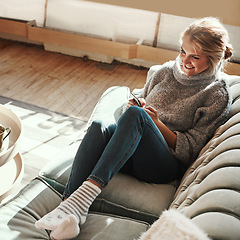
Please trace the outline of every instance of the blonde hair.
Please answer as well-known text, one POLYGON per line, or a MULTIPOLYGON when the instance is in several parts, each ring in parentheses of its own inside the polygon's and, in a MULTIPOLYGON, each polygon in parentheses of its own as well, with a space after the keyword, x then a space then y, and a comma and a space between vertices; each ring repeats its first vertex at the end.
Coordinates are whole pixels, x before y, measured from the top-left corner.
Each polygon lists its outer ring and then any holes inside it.
POLYGON ((223 26, 219 20, 219 19, 212 17, 208 17, 206 18, 200 19, 192 23, 182 34, 180 39, 180 43, 185 36, 189 36, 191 40, 200 51, 207 55, 210 61, 211 69, 214 70, 219 66, 220 70, 224 67, 224 63, 232 56, 233 50, 232 46, 229 42, 229 38, 227 30, 223 26))

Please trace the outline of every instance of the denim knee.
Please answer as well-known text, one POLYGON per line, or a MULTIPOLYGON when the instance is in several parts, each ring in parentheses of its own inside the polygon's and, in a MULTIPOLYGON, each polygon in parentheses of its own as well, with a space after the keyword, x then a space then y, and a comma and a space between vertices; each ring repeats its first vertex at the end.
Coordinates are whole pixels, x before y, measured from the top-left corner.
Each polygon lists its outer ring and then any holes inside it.
POLYGON ((137 106, 132 106, 128 108, 123 115, 124 117, 128 117, 129 119, 133 118, 137 118, 135 117, 140 116, 144 113, 146 113, 143 108, 141 108, 137 106))
POLYGON ((144 109, 137 106, 131 106, 126 110, 119 120, 119 124, 120 122, 122 123, 124 122, 130 126, 130 123, 136 123, 136 121, 141 124, 142 124, 145 118, 144 116, 147 114, 144 109))
POLYGON ((112 136, 113 132, 115 131, 116 125, 116 124, 110 122, 105 120, 100 120, 100 119, 98 120, 94 120, 91 124, 88 130, 88 132, 91 132, 92 136, 99 136, 99 134, 103 136, 108 138, 112 136))
POLYGON ((110 125, 111 125, 111 123, 106 121, 107 120, 96 119, 98 120, 94 120, 91 124, 89 128, 90 129, 92 129, 98 131, 100 130, 103 131, 110 125))

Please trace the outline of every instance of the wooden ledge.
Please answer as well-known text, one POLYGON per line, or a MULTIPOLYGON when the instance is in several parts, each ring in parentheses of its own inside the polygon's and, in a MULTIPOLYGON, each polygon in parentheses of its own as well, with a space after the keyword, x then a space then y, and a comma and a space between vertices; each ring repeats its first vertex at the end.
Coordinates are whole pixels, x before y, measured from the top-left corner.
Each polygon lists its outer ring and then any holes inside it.
POLYGON ((21 21, 11 20, 0 18, 0 32, 1 32, 9 34, 16 35, 22 37, 27 37, 27 22, 25 21, 21 21))

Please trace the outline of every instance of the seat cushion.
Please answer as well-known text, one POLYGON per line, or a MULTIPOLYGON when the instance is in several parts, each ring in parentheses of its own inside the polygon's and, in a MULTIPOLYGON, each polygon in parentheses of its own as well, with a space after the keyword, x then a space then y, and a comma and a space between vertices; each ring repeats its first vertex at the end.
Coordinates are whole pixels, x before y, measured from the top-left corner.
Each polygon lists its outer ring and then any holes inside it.
POLYGON ((168 184, 151 184, 140 181, 130 176, 123 174, 119 173, 113 177, 109 184, 102 192, 95 201, 91 208, 93 210, 107 213, 111 213, 136 219, 146 221, 151 224, 154 221, 159 218, 160 214, 166 209, 168 208, 171 203, 176 190, 175 186, 168 184))
POLYGON ((49 235, 47 231, 43 230, 36 229, 34 225, 37 220, 44 215, 55 208, 59 204, 61 200, 61 196, 54 189, 50 187, 40 179, 35 179, 28 185, 20 191, 20 192, 16 197, 0 207, 0 240, 15 240, 38 239, 49 239, 49 235))
MULTIPOLYGON (((16 197, 0 207, 0 226, 1 240, 15 240, 38 239, 49 239, 49 231, 36 229, 34 225, 36 221, 59 205, 61 201, 61 195, 41 179, 35 179, 19 193, 16 197)), ((141 233, 147 230, 149 226, 147 223, 120 217, 95 214, 89 214, 86 222, 81 228, 81 234, 76 239, 82 240, 99 239, 111 240, 115 239, 118 240, 126 239, 133 240, 140 236, 141 233)))
POLYGON ((74 240, 88 240, 92 239, 115 240, 135 240, 139 238, 142 233, 146 231, 150 227, 147 223, 139 221, 121 217, 117 216, 106 215, 96 214, 90 213, 87 218, 85 225, 80 226, 81 230, 80 235, 74 240))

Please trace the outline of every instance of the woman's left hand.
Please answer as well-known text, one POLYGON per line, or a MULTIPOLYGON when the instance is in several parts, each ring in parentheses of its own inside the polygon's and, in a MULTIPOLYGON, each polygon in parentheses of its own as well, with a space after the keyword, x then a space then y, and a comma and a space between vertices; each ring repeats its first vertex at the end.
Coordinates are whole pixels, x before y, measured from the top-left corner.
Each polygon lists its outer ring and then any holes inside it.
POLYGON ((156 109, 150 106, 149 106, 145 108, 145 110, 151 118, 156 125, 159 125, 157 123, 161 122, 160 121, 158 117, 158 114, 156 109))
POLYGON ((159 120, 157 111, 156 110, 156 109, 150 106, 149 106, 144 109, 151 118, 158 128, 160 132, 161 132, 167 143, 170 148, 175 149, 176 145, 177 137, 177 135, 173 132, 160 120, 159 120))

